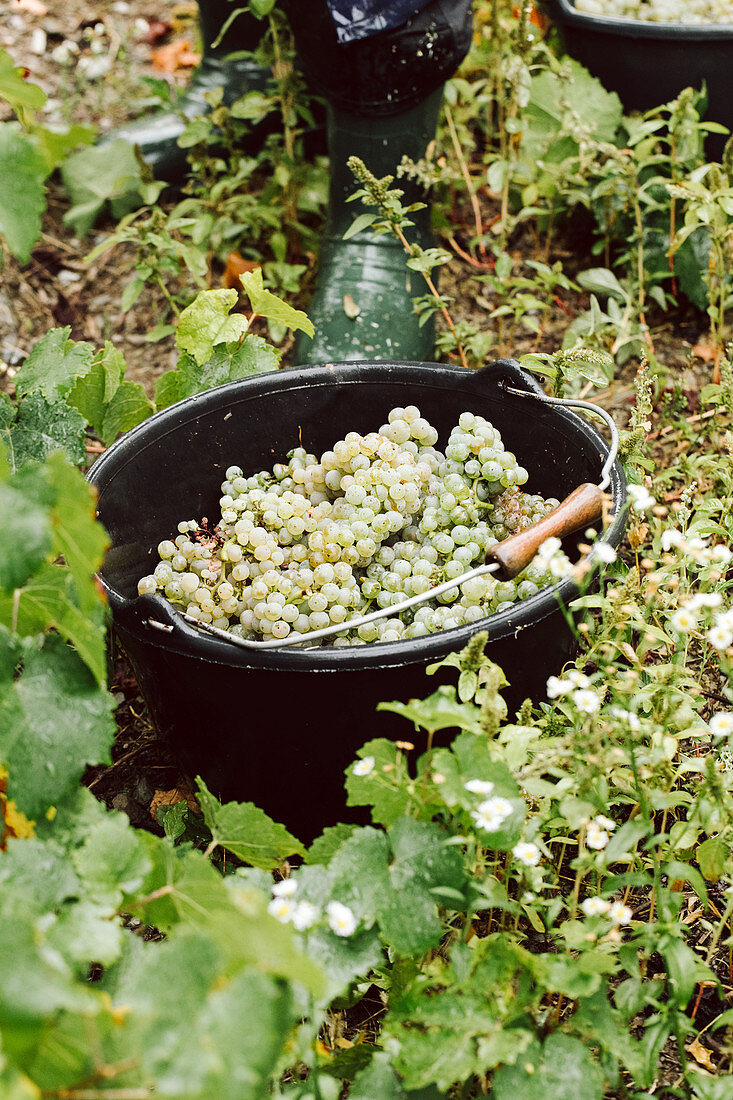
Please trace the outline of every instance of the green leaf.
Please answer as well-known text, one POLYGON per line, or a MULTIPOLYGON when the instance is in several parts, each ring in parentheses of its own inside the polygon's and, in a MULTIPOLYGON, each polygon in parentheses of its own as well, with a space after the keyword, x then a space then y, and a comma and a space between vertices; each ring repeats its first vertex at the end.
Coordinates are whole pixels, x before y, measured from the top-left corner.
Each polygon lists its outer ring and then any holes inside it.
POLYGON ((237 341, 247 332, 248 320, 240 313, 229 316, 237 301, 238 296, 235 289, 221 289, 201 291, 190 305, 180 315, 175 341, 177 347, 190 354, 199 366, 203 366, 211 357, 216 344, 237 341))
POLYGON ((462 858, 457 849, 447 843, 447 837, 438 826, 403 817, 389 831, 390 857, 388 839, 382 833, 370 828, 361 829, 342 845, 328 866, 334 880, 333 895, 348 905, 364 920, 377 919, 385 940, 393 950, 402 955, 418 955, 438 944, 442 935, 442 924, 437 907, 437 890, 446 887, 460 895, 466 884, 462 858), (353 874, 355 866, 359 869, 358 877, 353 874))
POLYGON ((44 105, 47 98, 46 94, 39 86, 25 78, 24 70, 15 66, 14 62, 5 50, 0 49, 0 98, 5 99, 16 113, 40 110, 44 105))
POLYGON ((40 237, 42 216, 46 208, 45 191, 45 180, 47 173, 45 162, 29 137, 13 128, 10 124, 0 122, 0 235, 5 241, 11 252, 21 264, 28 264, 33 247, 40 237))
POLYGON ((408 703, 395 702, 389 703, 385 702, 378 705, 377 709, 390 711, 399 714, 414 723, 415 727, 426 729, 430 734, 442 729, 454 728, 472 730, 477 733, 480 731, 480 709, 471 704, 457 701, 455 687, 442 685, 433 694, 422 700, 413 700, 408 703))
POLYGON ((489 1069, 523 1059, 523 1053, 532 1039, 532 1034, 526 1027, 529 987, 525 968, 531 955, 501 937, 491 936, 481 940, 474 951, 460 945, 453 945, 448 965, 436 973, 432 983, 427 974, 419 974, 412 985, 396 998, 384 1023, 382 1043, 386 1049, 393 1049, 392 1063, 408 1090, 435 1085, 445 1090, 455 1083, 469 1082, 474 1074, 485 1074, 489 1069))
POLYGON ((79 411, 102 438, 105 412, 123 380, 126 368, 124 357, 108 340, 102 351, 96 355, 89 371, 81 377, 77 378, 67 396, 67 402, 79 411))
POLYGON ((143 421, 155 411, 141 384, 126 380, 121 382, 105 410, 100 435, 106 445, 112 444, 117 437, 143 421))
POLYGON ((106 677, 106 653, 104 621, 101 605, 97 604, 97 615, 82 611, 77 602, 77 592, 72 577, 63 566, 47 563, 26 584, 16 589, 12 596, 0 596, 0 622, 13 627, 20 636, 34 636, 53 628, 76 648, 80 657, 92 672, 98 684, 103 685, 106 677))
POLYGON ((624 301, 627 297, 626 293, 613 272, 604 268, 596 268, 583 271, 577 276, 577 281, 582 288, 594 294, 610 295, 620 301, 624 301))
POLYGON ((161 930, 170 931, 178 925, 196 929, 210 937, 232 967, 253 962, 261 971, 302 983, 314 996, 320 996, 324 987, 324 976, 313 956, 306 957, 298 950, 292 931, 267 913, 267 897, 242 879, 234 878, 225 883, 203 854, 195 850, 175 849, 166 841, 150 836, 148 851, 154 866, 143 887, 144 897, 139 901, 133 897, 125 902, 125 908, 136 913, 161 930))
POLYGON ((367 1068, 357 1073, 349 1091, 349 1100, 411 1100, 440 1100, 446 1095, 432 1086, 414 1091, 406 1092, 390 1063, 389 1055, 379 1050, 373 1056, 367 1068))
POLYGON ((249 298, 254 313, 264 317, 273 322, 284 325, 288 328, 294 330, 301 330, 312 337, 315 331, 312 323, 304 312, 297 310, 264 288, 261 268, 257 268, 253 271, 243 273, 240 277, 243 287, 249 298))
POLYGON ((119 907, 125 893, 130 894, 141 889, 143 883, 152 866, 151 861, 138 833, 130 825, 128 818, 120 813, 108 813, 91 828, 84 844, 72 853, 73 865, 84 887, 84 893, 90 900, 114 910, 119 907))
POLYGON ((219 385, 277 369, 279 362, 279 351, 260 337, 247 333, 239 344, 216 344, 210 357, 203 365, 199 365, 193 357, 184 352, 180 357, 176 369, 160 376, 156 385, 155 395, 156 405, 159 410, 185 398, 219 385))
POLYGON ((115 728, 113 717, 114 701, 108 693, 99 688, 78 655, 61 638, 52 635, 46 638, 43 647, 27 654, 21 675, 9 686, 0 688, 0 759, 8 769, 8 793, 27 817, 36 818, 58 803, 75 787, 88 764, 110 762, 109 749, 115 728))
POLYGON ((288 857, 293 855, 304 856, 305 847, 282 825, 273 821, 265 812, 249 802, 221 804, 209 791, 201 778, 197 777, 198 796, 206 824, 211 832, 213 841, 250 865, 266 870, 272 870, 278 866, 288 857))
POLYGON ((346 772, 347 806, 367 805, 372 807, 372 820, 376 823, 390 825, 405 814, 414 801, 414 785, 408 782, 406 761, 403 755, 389 739, 375 739, 364 745, 357 754, 360 759, 367 762, 374 761, 373 766, 363 775, 354 772, 354 764, 346 772))
POLYGON ((343 240, 348 240, 372 225, 377 221, 378 215, 375 213, 364 212, 356 217, 351 225, 343 235, 343 240))
POLYGON ((545 1100, 566 1100, 571 1096, 576 1100, 603 1100, 603 1076, 587 1048, 576 1038, 559 1033, 553 1033, 547 1037, 542 1046, 536 1039, 522 1054, 515 1065, 499 1067, 494 1077, 493 1094, 496 1100, 536 1100, 541 1097, 545 1100))
POLYGON ((334 826, 327 827, 323 832, 311 845, 306 854, 306 862, 310 864, 320 864, 326 867, 333 856, 340 847, 356 830, 357 826, 350 824, 340 823, 334 826))
POLYGON ((95 577, 110 541, 102 525, 96 518, 94 491, 79 471, 68 465, 60 455, 50 457, 47 463, 49 482, 56 495, 53 517, 54 553, 63 555, 64 561, 74 580, 76 594, 82 611, 89 615, 99 610, 101 600, 96 586, 95 577))
POLYGON ((52 546, 52 532, 49 506, 53 500, 53 494, 42 471, 29 467, 7 480, 0 480, 0 514, 11 518, 10 522, 0 523, 0 589, 10 593, 16 588, 24 584, 43 563, 52 546))
POLYGON ((81 465, 86 460, 85 439, 86 420, 64 401, 49 401, 39 393, 35 393, 20 401, 17 418, 10 431, 10 446, 12 462, 16 470, 29 462, 42 462, 50 455, 60 452, 64 454, 68 460, 76 465, 81 465))
POLYGON ((63 219, 78 236, 85 236, 108 206, 112 216, 118 220, 139 206, 143 187, 140 168, 132 145, 121 138, 108 144, 89 147, 67 158, 61 166, 62 180, 72 200, 72 206, 63 219))
POLYGON ((730 847, 721 836, 714 836, 707 839, 697 846, 696 858, 703 876, 707 880, 711 882, 718 882, 725 872, 730 854, 730 847))
POLYGON ((658 937, 655 945, 656 949, 663 957, 667 970, 671 992, 674 1001, 682 1011, 686 1008, 698 982, 716 980, 713 971, 703 963, 699 955, 682 940, 669 934, 664 934, 658 937))
POLYGON ((155 1082, 155 1091, 170 1096, 204 1098, 235 1096, 240 1100, 259 1100, 266 1095, 295 1018, 289 986, 249 967, 223 979, 222 956, 211 940, 196 932, 186 931, 168 942, 133 951, 120 973, 120 982, 112 991, 113 1003, 125 1009, 124 1044, 119 1054, 134 1052, 143 1072, 143 1079, 155 1082))
POLYGON ((733 1096, 733 1089, 730 1077, 712 1077, 693 1069, 688 1071, 686 1078, 687 1082, 692 1085, 693 1093, 701 1100, 730 1100, 733 1096))
POLYGON ((36 343, 16 376, 16 390, 19 396, 40 393, 50 402, 57 401, 69 392, 77 378, 88 373, 92 366, 94 354, 93 345, 83 342, 75 342, 69 339, 71 330, 70 326, 51 330, 36 343))

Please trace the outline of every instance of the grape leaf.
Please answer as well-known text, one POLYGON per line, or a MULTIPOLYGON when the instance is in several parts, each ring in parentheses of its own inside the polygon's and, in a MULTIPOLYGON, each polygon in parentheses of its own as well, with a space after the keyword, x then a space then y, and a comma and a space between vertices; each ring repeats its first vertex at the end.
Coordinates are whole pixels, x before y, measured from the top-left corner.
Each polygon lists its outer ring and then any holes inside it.
POLYGON ((85 439, 86 420, 64 401, 49 401, 39 393, 34 393, 20 401, 17 418, 10 431, 11 459, 16 470, 31 461, 42 462, 51 454, 61 451, 74 465, 80 465, 86 460, 85 439))
POLYGON ((372 820, 376 823, 388 825, 405 815, 414 799, 402 770, 406 766, 401 755, 391 740, 379 738, 366 743, 357 753, 360 760, 373 761, 373 766, 363 774, 356 773, 352 764, 346 773, 347 806, 367 805, 372 807, 372 820))
POLYGON ((109 813, 100 819, 89 832, 84 844, 72 853, 73 865, 84 887, 84 893, 90 901, 106 906, 111 910, 118 908, 125 893, 132 893, 140 889, 153 864, 137 832, 131 826, 126 816, 119 813, 109 813))
POLYGON ((134 895, 124 903, 126 907, 166 932, 182 924, 207 934, 219 946, 230 966, 240 966, 246 962, 255 963, 262 971, 300 982, 317 997, 322 993, 325 978, 316 962, 298 951, 292 931, 266 912, 267 897, 241 878, 225 883, 203 854, 195 850, 181 852, 160 838, 148 837, 148 853, 154 865, 142 889, 145 900, 138 902, 134 895))
POLYGON ((585 1045, 576 1038, 555 1032, 547 1037, 542 1045, 535 1039, 514 1065, 505 1065, 499 1068, 494 1076, 493 1094, 497 1100, 535 1100, 539 1095, 545 1100, 566 1100, 570 1095, 576 1100, 601 1100, 603 1093, 603 1075, 585 1045))
POLYGON ((247 332, 248 320, 241 314, 229 315, 237 302, 237 290, 220 288, 200 292, 191 304, 181 313, 175 339, 176 346, 189 354, 201 367, 210 359, 216 344, 237 341, 247 332))
POLYGON ((252 375, 277 369, 279 358, 278 350, 259 337, 247 333, 239 344, 218 344, 214 347, 210 359, 200 366, 191 355, 184 353, 180 356, 176 369, 165 373, 158 379, 155 392, 156 407, 160 410, 178 401, 215 386, 242 379, 252 375))
POLYGON ((385 940, 398 954, 418 955, 440 942, 443 926, 437 910, 438 891, 446 889, 460 894, 466 884, 462 858, 455 847, 446 845, 446 836, 438 826, 402 817, 389 831, 389 839, 382 833, 370 828, 361 829, 343 844, 328 866, 333 878, 333 896, 342 901, 364 920, 376 917, 385 940), (352 874, 355 866, 359 866, 359 876, 352 874))
POLYGON ((0 524, 0 589, 9 593, 24 583, 44 561, 52 546, 51 520, 49 507, 53 500, 53 494, 42 471, 30 467, 10 479, 2 480, 0 475, 0 514, 10 519, 0 524))
POLYGON ((125 380, 119 385, 105 410, 100 434, 104 443, 109 445, 120 435, 143 421, 155 411, 142 386, 136 382, 125 380))
POLYGON ((124 139, 118 139, 106 145, 89 147, 67 158, 61 166, 62 180, 72 200, 72 206, 63 219, 80 236, 85 236, 108 204, 113 217, 119 219, 140 205, 142 184, 140 168, 133 147, 124 139))
POLYGON ((368 1066, 356 1074, 349 1092, 349 1100, 373 1100, 377 1097, 381 1100, 444 1100, 445 1094, 439 1091, 433 1086, 409 1092, 405 1091, 391 1064, 389 1056, 384 1051, 377 1051, 373 1056, 368 1066))
POLYGON ((92 672, 98 684, 104 685, 106 674, 105 624, 101 606, 98 601, 93 615, 91 607, 83 613, 76 600, 76 588, 68 571, 58 564, 46 563, 28 582, 16 589, 12 596, 0 596, 0 621, 8 625, 12 623, 18 635, 28 637, 42 633, 51 627, 57 630, 61 636, 74 645, 80 657, 92 672))
POLYGON ((275 822, 263 811, 250 802, 221 804, 209 791, 201 778, 197 776, 198 796, 206 824, 212 833, 212 840, 226 849, 243 861, 264 870, 271 870, 280 865, 288 856, 305 854, 305 847, 282 825, 275 822))
POLYGON ((40 236, 42 216, 46 208, 45 191, 46 165, 30 138, 3 123, 0 127, 0 232, 12 254, 23 264, 29 263, 32 248, 40 236))
POLYGON ((25 79, 23 69, 16 67, 12 59, 5 50, 0 49, 0 98, 5 99, 17 114, 27 110, 32 111, 40 110, 44 105, 47 98, 46 94, 38 85, 25 79))
POLYGON ((47 465, 50 483, 57 495, 53 513, 53 534, 54 552, 61 554, 74 580, 76 593, 82 611, 91 614, 100 607, 100 598, 94 575, 101 565, 106 550, 110 541, 102 525, 96 520, 94 491, 79 472, 65 462, 60 455, 50 456, 47 465))
POLYGON ((292 330, 301 330, 312 337, 315 331, 313 324, 304 312, 296 309, 283 301, 263 286, 263 277, 261 267, 249 272, 244 272, 240 277, 243 287, 249 298, 254 313, 264 317, 273 322, 283 325, 292 330))
POLYGON ((108 693, 99 688, 79 656, 58 636, 50 635, 41 648, 27 652, 22 674, 10 685, 0 683, 0 759, 8 768, 7 793, 28 818, 40 817, 76 786, 87 764, 109 762, 109 749, 115 728, 113 717, 114 701, 108 693))
POLYGON ((68 393, 77 378, 88 373, 92 366, 94 353, 93 347, 90 343, 70 341, 71 326, 52 329, 35 344, 16 376, 16 390, 19 396, 40 393, 51 402, 57 401, 68 393))

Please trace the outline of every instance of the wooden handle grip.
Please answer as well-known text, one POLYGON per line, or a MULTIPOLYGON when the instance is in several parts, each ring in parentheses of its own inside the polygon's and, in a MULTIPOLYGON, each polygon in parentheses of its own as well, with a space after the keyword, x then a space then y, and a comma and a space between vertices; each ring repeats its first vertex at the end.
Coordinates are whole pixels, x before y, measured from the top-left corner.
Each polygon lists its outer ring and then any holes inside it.
POLYGON ((533 526, 498 543, 487 552, 486 560, 499 562, 503 579, 511 579, 518 575, 529 563, 545 540, 553 536, 561 538, 591 524, 602 515, 604 494, 596 484, 584 483, 567 496, 554 510, 533 526))

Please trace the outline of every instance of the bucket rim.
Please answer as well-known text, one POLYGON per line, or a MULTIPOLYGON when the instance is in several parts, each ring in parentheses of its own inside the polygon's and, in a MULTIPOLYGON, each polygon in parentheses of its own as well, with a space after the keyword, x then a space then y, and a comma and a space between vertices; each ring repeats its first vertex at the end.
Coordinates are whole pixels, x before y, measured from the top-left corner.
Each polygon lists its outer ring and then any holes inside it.
POLYGON ((708 43, 721 39, 733 39, 733 23, 690 24, 670 22, 655 22, 610 16, 602 16, 579 11, 569 0, 542 0, 550 16, 557 23, 596 32, 602 35, 615 35, 621 37, 664 40, 702 41, 708 43))
MULTIPOLYGON (((351 669, 377 670, 437 661, 466 645, 478 632, 488 630, 488 643, 507 639, 554 615, 568 615, 567 607, 581 592, 574 580, 564 579, 503 611, 468 624, 416 638, 351 646, 290 647, 266 650, 246 649, 200 632, 185 622, 159 594, 128 599, 107 580, 102 569, 98 577, 109 602, 114 624, 160 650, 197 657, 208 663, 260 670, 330 672, 351 669)), ((455 388, 458 379, 500 388, 505 381, 538 395, 544 392, 536 380, 513 359, 498 359, 473 372, 461 366, 412 361, 348 361, 303 367, 292 366, 217 386, 176 403, 152 415, 116 441, 91 467, 86 478, 97 488, 109 473, 133 460, 141 445, 159 441, 169 431, 179 430, 205 412, 246 399, 278 390, 286 386, 364 382, 366 367, 372 381, 409 378, 411 374, 455 388)), ((614 505, 614 519, 596 541, 617 548, 625 529, 626 481, 618 458, 611 469, 610 491, 614 505)), ((593 426, 570 409, 544 405, 544 415, 569 420, 574 432, 579 430, 598 447, 599 466, 610 451, 607 442, 593 426)), ((593 575, 599 571, 599 562, 590 557, 593 575)), ((504 393, 504 400, 522 402, 521 398, 504 393)))

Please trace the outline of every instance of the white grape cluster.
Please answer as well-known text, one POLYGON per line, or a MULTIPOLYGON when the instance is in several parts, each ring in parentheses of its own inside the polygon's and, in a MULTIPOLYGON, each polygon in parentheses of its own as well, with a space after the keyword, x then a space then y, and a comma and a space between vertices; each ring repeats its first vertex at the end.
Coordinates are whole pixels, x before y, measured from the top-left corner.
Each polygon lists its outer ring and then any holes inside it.
POLYGON ((158 544, 158 565, 137 583, 139 594, 159 592, 191 618, 245 639, 292 639, 323 628, 343 625, 343 630, 325 639, 323 644, 352 645, 408 639, 474 622, 533 594, 556 580, 544 559, 536 560, 514 581, 501 582, 491 575, 473 578, 420 605, 350 629, 349 622, 377 609, 386 609, 463 574, 482 562, 489 547, 545 516, 559 501, 523 492, 529 474, 503 445, 498 431, 483 417, 465 411, 451 432, 444 454, 435 448, 439 434, 414 405, 390 411, 387 424, 366 435, 351 431, 318 458, 299 446, 270 470, 246 477, 238 466, 228 467, 221 489, 221 520, 212 528, 194 520, 180 522, 176 538, 158 544))
POLYGON ((733 24, 733 0, 575 0, 576 9, 584 13, 598 16, 666 23, 693 24, 733 24))

